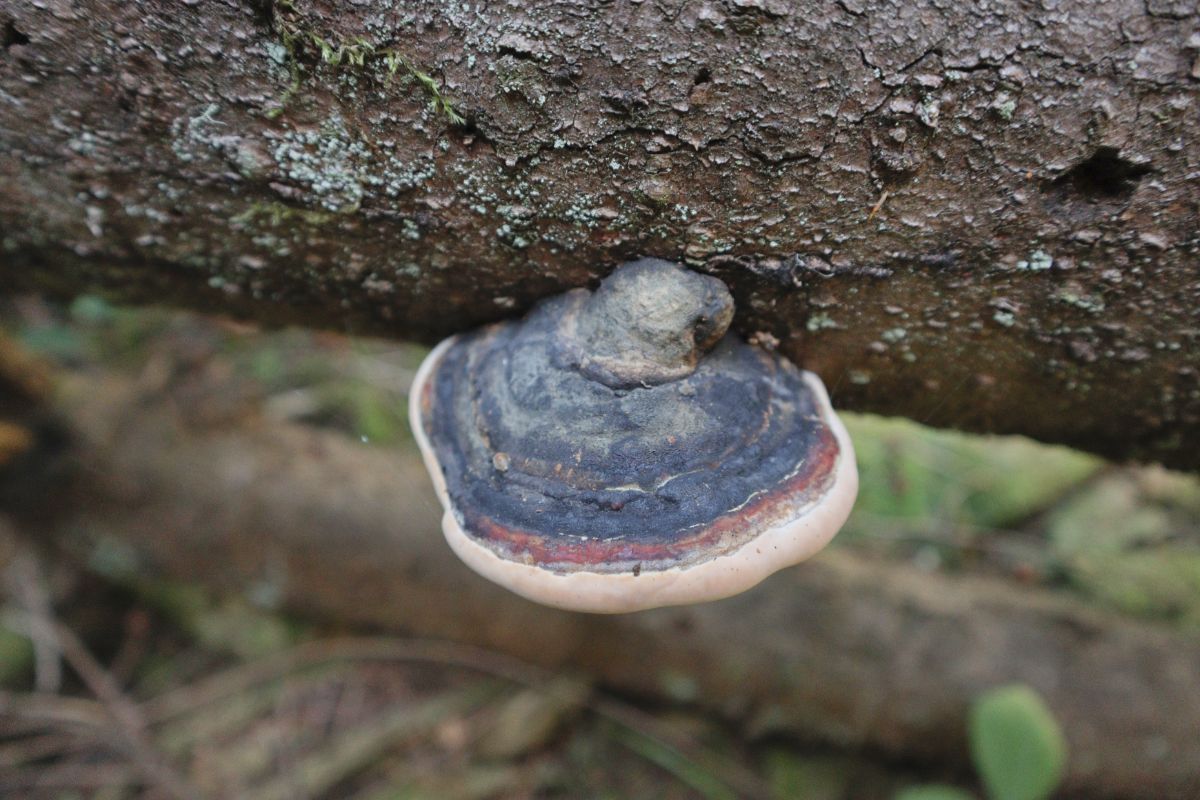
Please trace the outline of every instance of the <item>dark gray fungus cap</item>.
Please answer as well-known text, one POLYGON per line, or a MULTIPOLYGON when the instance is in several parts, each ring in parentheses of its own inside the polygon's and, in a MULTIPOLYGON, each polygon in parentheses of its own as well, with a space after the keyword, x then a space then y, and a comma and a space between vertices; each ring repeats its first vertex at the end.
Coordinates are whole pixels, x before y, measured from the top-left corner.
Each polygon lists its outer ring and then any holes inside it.
POLYGON ((851 443, 818 377, 727 332, 733 315, 733 300, 723 282, 662 260, 644 259, 620 266, 594 293, 580 288, 542 303, 520 322, 501 323, 441 342, 421 365, 409 400, 412 426, 445 511, 442 527, 452 548, 475 571, 521 595, 552 606, 591 612, 622 612, 723 598, 747 589, 775 571, 804 560, 823 547, 843 524, 857 494, 857 472, 851 443))

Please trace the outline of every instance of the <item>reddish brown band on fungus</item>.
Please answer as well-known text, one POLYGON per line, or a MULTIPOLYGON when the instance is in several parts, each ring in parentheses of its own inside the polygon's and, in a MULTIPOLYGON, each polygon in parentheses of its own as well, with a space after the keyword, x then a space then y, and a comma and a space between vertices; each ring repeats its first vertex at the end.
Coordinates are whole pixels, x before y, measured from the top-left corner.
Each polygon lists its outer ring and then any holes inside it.
POLYGON ((419 388, 420 394, 419 398, 421 415, 422 419, 427 419, 431 413, 432 403, 434 392, 434 381, 425 381, 419 388))
POLYGON ((645 562, 663 564, 665 568, 693 563, 699 553, 706 559, 732 552, 756 536, 758 532, 795 518, 802 504, 820 499, 832 483, 839 451, 836 439, 829 430, 821 431, 820 446, 810 453, 796 475, 772 488, 743 507, 719 517, 696 533, 668 541, 645 542, 586 540, 558 537, 507 528, 482 515, 474 515, 464 521, 469 535, 503 552, 505 558, 551 569, 561 564, 609 566, 615 563, 645 562))

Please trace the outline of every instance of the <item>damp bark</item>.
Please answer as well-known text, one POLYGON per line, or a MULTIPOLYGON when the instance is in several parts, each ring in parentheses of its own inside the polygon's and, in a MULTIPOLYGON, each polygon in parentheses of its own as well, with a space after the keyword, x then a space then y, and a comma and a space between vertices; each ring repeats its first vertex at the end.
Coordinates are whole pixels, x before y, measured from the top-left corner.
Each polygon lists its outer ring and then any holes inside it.
POLYGON ((620 262, 645 254, 684 262, 730 283, 740 308, 734 325, 822 375, 839 407, 898 414, 941 426, 1020 433, 1114 455, 1200 468, 1200 191, 1200 148, 1194 123, 1200 102, 1200 43, 1194 2, 1119 2, 1075 7, 866 2, 793 4, 770 0, 621 3, 545 2, 529 8, 377 0, 0 2, 0 291, 106 292, 120 299, 184 304, 258 319, 425 340, 519 313, 541 298, 594 282, 620 262))

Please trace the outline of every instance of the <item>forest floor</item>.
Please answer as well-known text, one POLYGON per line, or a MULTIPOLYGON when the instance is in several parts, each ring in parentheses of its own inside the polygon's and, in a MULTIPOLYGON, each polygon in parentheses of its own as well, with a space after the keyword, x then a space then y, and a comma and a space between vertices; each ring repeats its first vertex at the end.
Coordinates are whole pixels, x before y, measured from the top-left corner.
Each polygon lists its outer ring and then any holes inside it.
MULTIPOLYGON (((819 744, 750 736, 681 703, 619 695, 579 674, 551 674, 496 653, 444 643, 409 640, 280 613, 267 599, 219 597, 191 584, 130 581, 98 556, 85 565, 30 546, 0 516, 0 797, 180 797, 441 799, 554 797, 669 798, 891 798, 909 784, 948 781, 983 796, 972 774, 937 774, 869 752, 837 751, 819 744)), ((1079 453, 1015 438, 977 437, 929 430, 908 422, 853 415, 848 422, 859 456, 862 484, 858 506, 836 545, 912 564, 929 572, 984 573, 1077 596, 1110 613, 1200 631, 1200 480, 1154 467, 1119 466, 1079 453)), ((253 403, 266 415, 340 431, 377 447, 411 447, 403 399, 422 349, 354 336, 294 330, 264 331, 187 314, 117 309, 85 297, 66 310, 29 299, 3 309, 0 332, 64 371, 115 371, 145 379, 162 351, 192 353, 234 376, 239 403, 253 403)))

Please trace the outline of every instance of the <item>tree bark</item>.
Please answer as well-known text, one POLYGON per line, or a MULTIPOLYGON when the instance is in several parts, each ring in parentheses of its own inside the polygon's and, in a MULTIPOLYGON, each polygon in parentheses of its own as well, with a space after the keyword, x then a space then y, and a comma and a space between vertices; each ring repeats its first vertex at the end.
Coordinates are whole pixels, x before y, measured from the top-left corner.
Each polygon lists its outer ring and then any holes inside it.
POLYGON ((1156 625, 1103 614, 1052 591, 975 576, 951 576, 874 562, 836 548, 735 598, 715 603, 611 617, 569 613, 534 605, 478 577, 455 559, 438 530, 440 510, 416 453, 366 447, 340 435, 263 419, 212 402, 231 395, 226 387, 179 379, 171 389, 93 378, 68 382, 58 409, 73 422, 73 481, 54 469, 55 481, 26 494, 49 509, 33 527, 89 564, 135 581, 171 576, 246 595, 256 601, 354 624, 485 645, 550 668, 583 670, 613 689, 645 698, 690 703, 740 723, 753 735, 780 734, 966 769, 965 718, 971 700, 992 686, 1018 681, 1037 687, 1066 731, 1071 748, 1066 796, 1194 800, 1200 790, 1200 639, 1156 625))
POLYGON ((105 289, 124 299, 180 303, 264 319, 431 340, 447 333, 513 314, 549 294, 590 282, 638 253, 680 260, 728 280, 739 300, 739 329, 771 333, 788 355, 822 374, 840 405, 973 430, 1018 432, 1107 454, 1200 468, 1200 275, 1197 271, 1200 69, 1195 0, 1142 0, 1065 4, 761 0, 474 3, 374 0, 0 0, 0 229, 0 287, 62 292, 105 289))

